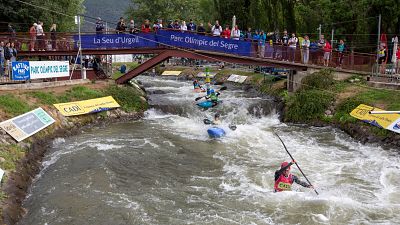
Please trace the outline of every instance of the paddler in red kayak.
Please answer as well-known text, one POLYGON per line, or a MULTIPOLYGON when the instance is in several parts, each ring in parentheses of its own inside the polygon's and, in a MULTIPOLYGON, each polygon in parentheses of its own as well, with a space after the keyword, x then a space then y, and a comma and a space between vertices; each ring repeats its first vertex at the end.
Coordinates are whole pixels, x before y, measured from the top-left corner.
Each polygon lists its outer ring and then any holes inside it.
POLYGON ((291 191, 291 187, 294 181, 295 182, 304 187, 310 188, 314 188, 313 186, 308 184, 308 183, 302 181, 296 176, 290 173, 291 165, 295 163, 293 160, 292 162, 288 163, 289 162, 284 162, 281 164, 281 168, 275 172, 275 181, 274 188, 275 192, 287 191, 291 191))

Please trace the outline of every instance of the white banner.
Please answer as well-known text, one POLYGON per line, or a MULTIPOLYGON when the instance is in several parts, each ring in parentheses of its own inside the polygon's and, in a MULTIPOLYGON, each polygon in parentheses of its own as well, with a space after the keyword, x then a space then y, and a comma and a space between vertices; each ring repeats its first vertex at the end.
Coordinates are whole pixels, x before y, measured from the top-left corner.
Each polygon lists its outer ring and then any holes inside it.
POLYGON ((29 61, 30 71, 30 79, 41 79, 46 78, 65 77, 69 77, 69 62, 67 61, 29 61))

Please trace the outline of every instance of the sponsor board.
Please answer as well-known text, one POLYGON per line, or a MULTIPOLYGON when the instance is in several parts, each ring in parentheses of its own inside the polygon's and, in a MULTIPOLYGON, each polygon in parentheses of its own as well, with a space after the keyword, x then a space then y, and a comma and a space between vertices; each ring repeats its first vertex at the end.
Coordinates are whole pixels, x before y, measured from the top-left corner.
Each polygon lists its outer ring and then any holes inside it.
POLYGON ((19 142, 41 130, 55 122, 55 120, 41 108, 36 109, 19 116, 0 123, 0 127, 3 129, 15 139, 19 142))
POLYGON ((16 80, 18 81, 22 80, 39 79, 47 78, 64 77, 69 77, 69 61, 24 61, 22 62, 12 62, 12 80, 16 80))
POLYGON ((68 116, 73 116, 94 113, 104 111, 106 111, 113 108, 117 108, 121 106, 115 101, 115 100, 112 96, 108 96, 106 97, 105 97, 93 99, 81 101, 56 104, 53 105, 60 111, 61 115, 68 116))
POLYGON ((370 106, 362 104, 361 104, 351 112, 350 115, 374 126, 390 130, 395 132, 400 133, 400 115, 398 114, 371 114, 368 112, 373 111, 384 111, 384 110, 370 106))
POLYGON ((227 80, 233 82, 239 83, 243 83, 247 78, 247 76, 244 76, 232 74, 227 80))
MULTIPOLYGON (((204 72, 199 72, 196 76, 196 77, 202 78, 206 77, 206 73, 204 72)), ((208 75, 210 78, 214 78, 214 76, 218 73, 214 72, 209 72, 208 75)))
MULTIPOLYGON (((154 34, 150 33, 141 33, 137 34, 99 34, 81 35, 82 47, 83 49, 110 48, 130 48, 149 47, 153 48, 158 46, 154 34)), ((74 35, 75 47, 78 48, 77 44, 79 41, 79 35, 74 35)))
POLYGON ((160 75, 169 76, 179 76, 180 75, 182 71, 165 71, 160 75))

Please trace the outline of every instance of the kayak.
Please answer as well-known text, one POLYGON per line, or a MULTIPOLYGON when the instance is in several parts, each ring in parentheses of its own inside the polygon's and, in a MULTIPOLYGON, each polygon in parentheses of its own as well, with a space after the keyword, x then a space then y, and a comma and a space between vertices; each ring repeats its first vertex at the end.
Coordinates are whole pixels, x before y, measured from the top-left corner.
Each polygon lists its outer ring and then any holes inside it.
POLYGON ((219 138, 225 136, 226 133, 225 132, 222 128, 216 127, 212 127, 207 130, 208 135, 212 138, 219 138))
POLYGON ((200 88, 196 88, 195 87, 194 92, 200 93, 201 92, 205 92, 205 90, 200 88))
MULTIPOLYGON (((197 105, 200 107, 207 109, 213 107, 213 103, 212 102, 207 100, 208 101, 204 101, 196 104, 197 105)), ((223 101, 220 100, 218 100, 218 104, 219 104, 223 101)))

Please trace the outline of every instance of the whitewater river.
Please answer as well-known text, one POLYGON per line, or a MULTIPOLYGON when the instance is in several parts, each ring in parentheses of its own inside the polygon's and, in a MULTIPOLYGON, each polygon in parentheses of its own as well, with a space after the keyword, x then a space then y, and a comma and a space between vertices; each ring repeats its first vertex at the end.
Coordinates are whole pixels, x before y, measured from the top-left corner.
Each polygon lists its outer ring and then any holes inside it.
MULTIPOLYGON (((219 97, 225 102, 212 110, 201 111, 194 104, 194 99, 200 95, 193 93, 191 83, 148 77, 139 77, 149 92, 154 93, 150 95, 152 107, 143 120, 86 128, 77 136, 56 139, 44 158, 43 169, 35 180, 24 204, 28 214, 18 223, 23 225, 90 224, 96 225, 153 224, 365 224, 400 224, 400 162, 398 154, 372 145, 362 145, 342 132, 332 128, 311 128, 280 123, 275 112, 259 117, 247 111, 253 105, 270 105, 272 101, 255 97, 244 91, 228 89, 219 97), (317 188, 320 194, 294 184, 295 192, 273 193, 274 173, 283 160, 290 160, 282 145, 273 132, 278 133, 309 179, 317 188), (201 123, 204 118, 211 118, 216 111, 221 113, 227 136, 219 140, 211 140, 206 133, 208 126, 201 123), (231 122, 237 124, 237 130, 231 132, 228 127, 231 122)), ((304 180, 297 168, 292 167, 292 172, 304 180)))

